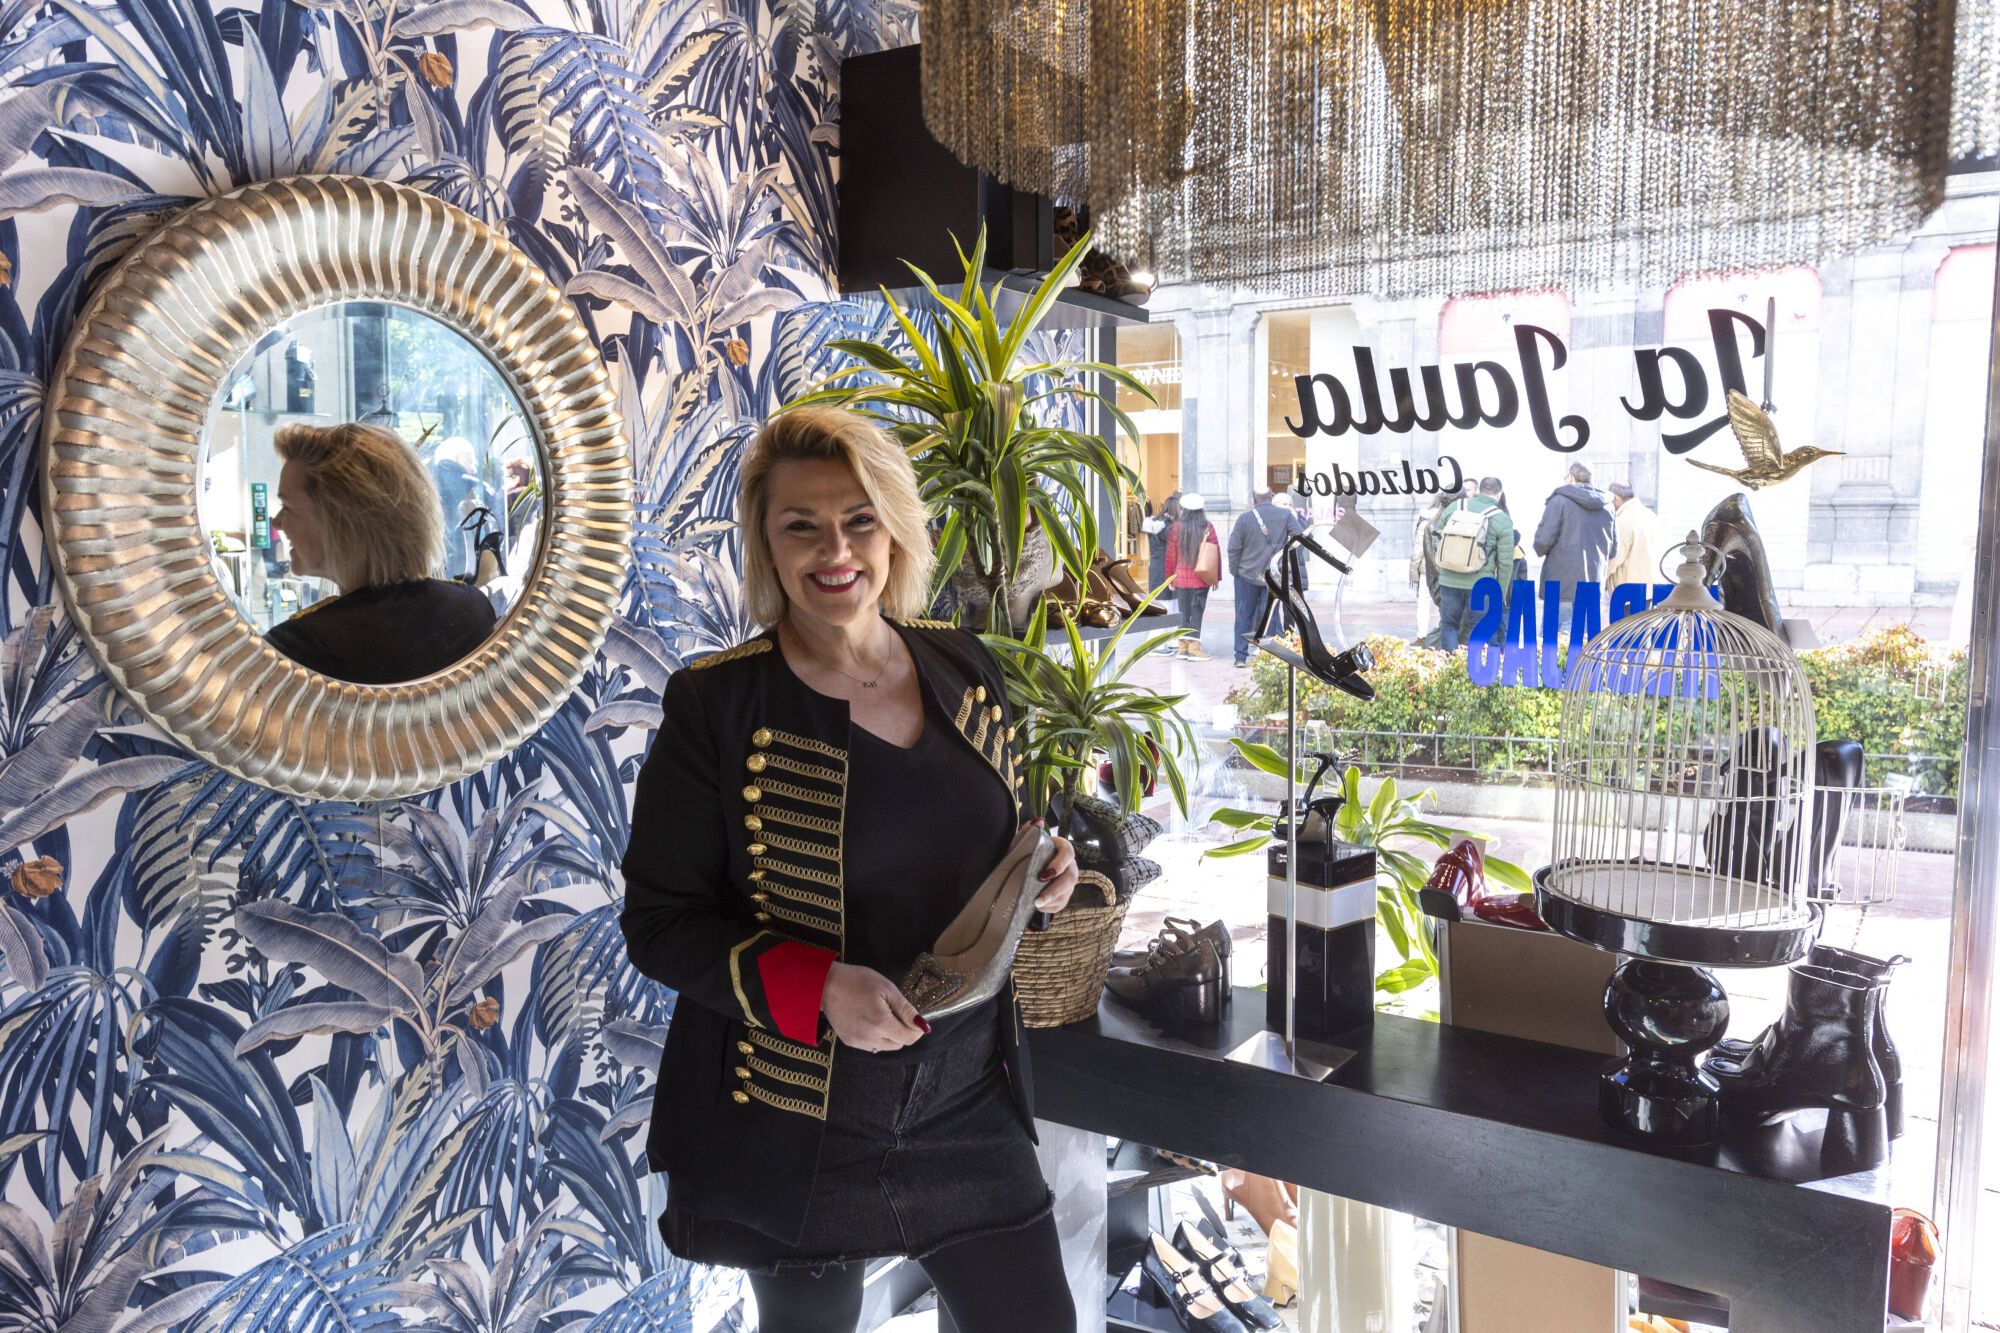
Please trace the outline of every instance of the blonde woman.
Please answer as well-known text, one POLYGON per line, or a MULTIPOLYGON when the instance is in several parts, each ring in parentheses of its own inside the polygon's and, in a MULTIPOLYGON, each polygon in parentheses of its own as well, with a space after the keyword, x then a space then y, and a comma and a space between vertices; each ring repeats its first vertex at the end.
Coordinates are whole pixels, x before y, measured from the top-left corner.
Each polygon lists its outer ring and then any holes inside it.
MULTIPOLYGON (((962 1333, 1068 1333, 1076 1327, 1045 1184, 1034 1153, 1027 1064, 1011 985, 995 1000, 927 1026, 896 983, 966 904, 1022 826, 1018 743, 997 662, 975 634, 921 618, 931 565, 925 511, 904 452, 865 418, 834 409, 804 409, 778 416, 752 441, 741 469, 739 510, 746 600, 763 633, 674 674, 664 691, 662 724, 637 782, 621 925, 634 966, 677 991, 647 1143, 652 1166, 668 1175, 664 1238, 683 1259, 748 1269, 766 1333, 854 1333, 866 1259, 893 1254, 920 1260, 962 1333)), ((1036 905, 1059 911, 1076 883, 1073 849, 1059 839, 1036 905)))
POLYGON ((273 440, 282 465, 272 531, 288 539, 293 573, 333 583, 341 594, 315 604, 268 631, 267 640, 301 666, 349 682, 385 684, 417 679, 445 669, 466 657, 490 636, 497 619, 487 595, 472 587, 435 577, 443 557, 443 518, 436 488, 415 453, 393 431, 357 422, 324 427, 296 423, 280 427, 273 440))

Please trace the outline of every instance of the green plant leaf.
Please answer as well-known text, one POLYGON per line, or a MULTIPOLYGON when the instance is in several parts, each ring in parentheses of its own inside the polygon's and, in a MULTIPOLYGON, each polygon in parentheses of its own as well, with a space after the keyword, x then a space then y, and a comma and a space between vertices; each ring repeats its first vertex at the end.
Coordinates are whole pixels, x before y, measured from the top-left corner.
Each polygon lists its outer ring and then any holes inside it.
POLYGON ((1246 741, 1232 736, 1228 741, 1248 763, 1261 771, 1283 778, 1292 772, 1291 766, 1274 748, 1259 742, 1246 741))
POLYGON ((1017 357, 1029 333, 1038 326, 1067 284, 1069 278, 1082 263, 1089 250, 1091 234, 1086 232, 1052 269, 1042 281, 1017 313, 1001 346, 1003 363, 1009 364, 1017 357))
POLYGON ((1201 860, 1230 858, 1251 855, 1265 848, 1273 841, 1267 834, 1254 837, 1240 840, 1209 849, 1202 853, 1201 860))
POLYGON ((1378 991, 1389 994, 1399 994, 1421 987, 1437 975, 1435 968, 1422 959, 1412 959, 1378 974, 1375 985, 1378 991))
POLYGON ((1517 864, 1488 855, 1484 860, 1486 874, 1489 879, 1508 889, 1523 892, 1530 892, 1533 888, 1532 877, 1529 872, 1517 864))

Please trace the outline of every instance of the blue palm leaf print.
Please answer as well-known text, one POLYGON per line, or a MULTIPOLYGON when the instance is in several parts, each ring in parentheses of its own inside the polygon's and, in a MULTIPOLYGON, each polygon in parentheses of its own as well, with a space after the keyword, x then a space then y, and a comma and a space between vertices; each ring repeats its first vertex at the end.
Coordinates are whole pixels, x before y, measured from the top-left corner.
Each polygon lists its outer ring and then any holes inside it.
POLYGON ((0 14, 0 295, 0 1323, 191 1331, 425 1329, 486 1333, 740 1326, 739 1279, 672 1259, 653 1222, 664 1192, 643 1163, 642 1138, 675 996, 630 967, 617 926, 629 793, 670 671, 747 634, 733 521, 736 458, 758 421, 826 363, 818 345, 871 316, 853 303, 822 304, 833 246, 834 72, 841 54, 909 37, 912 0, 18 0, 0 14), (142 722, 105 682, 59 605, 36 506, 43 395, 79 309, 113 263, 185 201, 269 175, 325 171, 407 179, 501 228, 572 300, 613 375, 642 470, 640 564, 602 658, 528 745, 450 788, 376 806, 301 801, 257 788, 198 761, 142 722), (64 1272, 32 1261, 60 1228, 89 1241, 64 1272))

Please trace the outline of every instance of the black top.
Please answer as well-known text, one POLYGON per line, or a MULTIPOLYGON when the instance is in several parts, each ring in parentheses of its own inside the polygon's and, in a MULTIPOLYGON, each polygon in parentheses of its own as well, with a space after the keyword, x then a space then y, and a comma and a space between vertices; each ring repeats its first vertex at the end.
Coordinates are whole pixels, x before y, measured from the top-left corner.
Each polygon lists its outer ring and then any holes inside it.
MULTIPOLYGON (((949 719, 940 719, 927 706, 923 736, 905 750, 856 725, 850 758, 847 818, 847 942, 843 961, 871 967, 899 984, 917 955, 930 948, 1006 853, 1015 830, 1015 806, 977 755, 948 735, 949 719)), ((842 1048, 846 1057, 884 1061, 922 1059, 950 1035, 977 1022, 994 1022, 994 1005, 990 1002, 937 1022, 929 1035, 897 1051, 871 1053, 842 1048)))
POLYGON ((268 631, 266 640, 299 665, 337 679, 359 684, 394 684, 420 679, 455 665, 487 641, 498 619, 485 592, 454 581, 427 579, 364 587, 310 607, 268 631))

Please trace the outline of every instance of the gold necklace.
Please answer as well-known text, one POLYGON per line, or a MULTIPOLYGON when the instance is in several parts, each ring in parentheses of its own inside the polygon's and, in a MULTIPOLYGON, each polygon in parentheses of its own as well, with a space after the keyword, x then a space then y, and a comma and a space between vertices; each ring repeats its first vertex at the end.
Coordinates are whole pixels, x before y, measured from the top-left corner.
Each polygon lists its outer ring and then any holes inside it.
POLYGON ((875 678, 865 680, 829 663, 814 662, 814 665, 823 667, 843 676, 867 689, 876 689, 883 674, 893 660, 893 649, 890 657, 879 667, 875 678))

